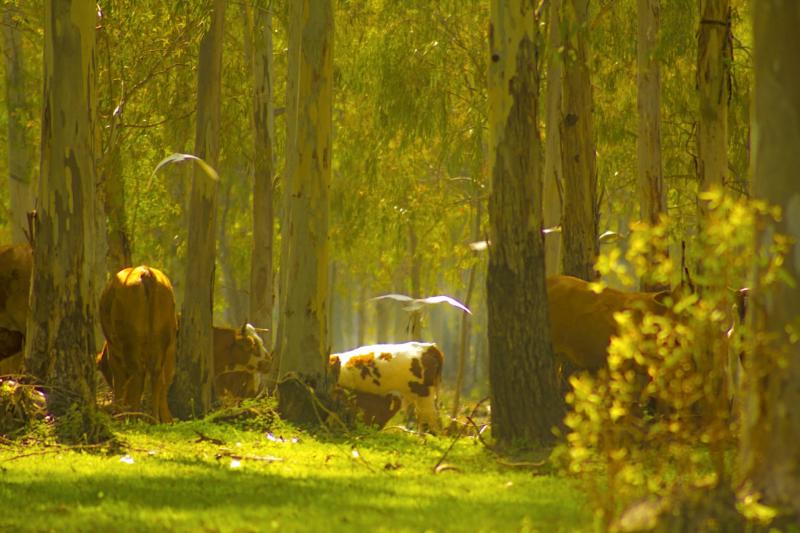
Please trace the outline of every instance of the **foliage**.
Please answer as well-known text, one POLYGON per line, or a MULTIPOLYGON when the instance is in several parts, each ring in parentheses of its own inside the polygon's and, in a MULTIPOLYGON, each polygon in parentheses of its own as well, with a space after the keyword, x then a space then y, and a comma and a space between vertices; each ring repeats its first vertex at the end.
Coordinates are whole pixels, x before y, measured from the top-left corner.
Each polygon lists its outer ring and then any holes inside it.
POLYGON ((46 402, 44 396, 33 386, 20 383, 15 380, 7 378, 0 378, 0 435, 11 436, 28 429, 37 421, 44 418, 46 411, 46 402))
MULTIPOLYGON (((734 477, 729 456, 736 433, 739 356, 745 348, 751 353, 753 343, 764 342, 738 321, 734 288, 741 288, 752 272, 752 258, 756 255, 755 229, 761 219, 778 216, 777 211, 758 201, 734 200, 718 190, 703 195, 710 208, 709 218, 686 254, 700 266, 682 290, 673 291, 667 302, 671 312, 662 315, 623 313, 616 315, 619 329, 609 348, 608 367, 594 376, 574 377, 568 401, 574 408, 566 419, 568 446, 563 452, 570 472, 585 480, 598 513, 607 526, 631 503, 646 496, 678 498, 682 487, 716 487, 729 490, 734 477), (733 323, 735 327, 730 337, 727 332, 733 323), (694 290, 685 290, 690 280, 694 290)), ((619 263, 620 253, 613 250, 600 259, 596 267, 604 274, 614 272, 631 282, 631 274, 640 277, 647 271, 649 259, 656 256, 658 267, 652 278, 666 283, 681 276, 676 259, 668 256, 669 221, 655 227, 636 226, 626 256, 634 271, 629 273, 619 263)), ((782 258, 788 247, 785 239, 774 235, 769 251, 757 259, 766 267, 760 281, 768 286, 780 278, 782 258)))
POLYGON ((207 420, 163 425, 124 421, 113 426, 125 449, 56 446, 32 443, 0 445, 0 528, 7 531, 83 531, 87 529, 123 531, 167 530, 174 531, 423 531, 590 531, 590 524, 582 497, 568 480, 551 475, 532 476, 530 470, 501 465, 472 439, 461 439, 447 456, 448 468, 435 475, 433 467, 451 443, 446 439, 402 433, 363 431, 349 436, 311 435, 288 425, 273 425, 269 431, 207 420))

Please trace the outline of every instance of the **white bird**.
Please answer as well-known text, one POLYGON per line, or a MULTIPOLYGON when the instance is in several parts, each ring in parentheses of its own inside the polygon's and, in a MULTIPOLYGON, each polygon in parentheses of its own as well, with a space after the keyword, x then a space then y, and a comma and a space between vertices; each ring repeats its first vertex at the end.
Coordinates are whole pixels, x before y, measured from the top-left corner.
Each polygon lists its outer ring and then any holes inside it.
POLYGON ((403 308, 408 311, 415 311, 419 310, 425 306, 431 304, 446 303, 467 313, 472 314, 470 310, 463 304, 457 300, 448 296, 442 295, 416 299, 402 294, 386 294, 369 299, 372 301, 383 299, 392 299, 406 303, 403 308))

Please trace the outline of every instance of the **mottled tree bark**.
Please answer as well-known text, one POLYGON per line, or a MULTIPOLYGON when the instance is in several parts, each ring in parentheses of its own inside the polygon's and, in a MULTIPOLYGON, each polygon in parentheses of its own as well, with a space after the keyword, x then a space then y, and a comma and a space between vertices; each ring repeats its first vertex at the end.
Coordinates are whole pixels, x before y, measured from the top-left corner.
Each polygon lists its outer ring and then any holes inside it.
POLYGON ((598 253, 597 227, 598 219, 596 194, 597 182, 595 145, 593 132, 591 79, 588 63, 588 0, 565 0, 563 13, 568 33, 563 43, 564 71, 562 114, 560 125, 564 191, 562 211, 562 255, 563 273, 588 280, 596 278, 594 266, 598 253))
POLYGON ((297 422, 315 423, 319 421, 305 386, 317 392, 327 392, 328 320, 328 208, 331 173, 333 61, 333 8, 331 0, 309 0, 291 3, 289 8, 290 42, 289 54, 296 57, 297 65, 289 74, 298 76, 288 84, 297 89, 297 102, 287 120, 295 123, 287 148, 287 169, 293 173, 289 179, 288 210, 289 225, 284 234, 288 240, 283 287, 285 307, 281 308, 282 320, 281 358, 278 385, 279 408, 287 419, 297 422))
POLYGON ((94 124, 96 116, 95 77, 95 3, 88 0, 50 0, 45 3, 45 31, 41 174, 35 236, 31 302, 25 358, 27 370, 47 387, 48 410, 58 416, 65 415, 75 405, 84 415, 84 432, 92 439, 92 413, 95 409, 94 320, 94 279, 90 270, 95 240, 93 219, 95 203, 94 124))
POLYGON ((516 441, 548 443, 553 440, 552 428, 560 423, 566 409, 557 383, 549 331, 545 286, 544 246, 542 234, 542 178, 540 172, 541 150, 536 118, 539 88, 537 76, 535 3, 531 0, 493 0, 491 4, 489 84, 489 129, 492 188, 489 200, 490 242, 487 280, 488 328, 493 435, 503 446, 516 441))
POLYGON ((697 131, 697 148, 698 152, 697 167, 701 190, 706 190, 711 187, 724 185, 728 172, 727 143, 727 129, 728 105, 730 98, 730 63, 732 59, 732 50, 730 28, 731 19, 730 0, 698 0, 700 13, 700 25, 698 33, 697 84, 699 99, 699 117, 697 131))
MULTIPOLYGON (((175 379, 169 395, 171 413, 179 418, 205 415, 210 407, 213 363, 212 356, 212 309, 216 239, 217 182, 204 174, 198 165, 194 165, 190 201, 187 255, 191 260, 186 263, 184 294, 178 336, 175 379)), ((221 71, 225 0, 214 0, 210 28, 201 41, 198 78, 195 154, 216 169, 219 155, 221 71)))
MULTIPOLYGON (((790 516, 795 525, 800 518, 800 427, 800 345, 796 340, 800 329, 800 287, 782 284, 764 288, 756 287, 752 294, 751 319, 754 330, 772 335, 773 344, 760 347, 764 355, 754 354, 745 359, 745 396, 742 420, 741 469, 751 491, 760 495, 765 504, 775 506, 790 516), (765 361, 773 360, 778 353, 784 363, 765 369, 765 361)), ((757 237, 759 247, 765 252, 775 232, 787 235, 794 240, 782 268, 795 280, 800 279, 800 183, 796 175, 800 164, 800 65, 796 52, 800 47, 800 11, 795 3, 775 0, 765 0, 754 5, 754 45, 753 184, 753 195, 782 208, 781 221, 763 226, 757 237)))

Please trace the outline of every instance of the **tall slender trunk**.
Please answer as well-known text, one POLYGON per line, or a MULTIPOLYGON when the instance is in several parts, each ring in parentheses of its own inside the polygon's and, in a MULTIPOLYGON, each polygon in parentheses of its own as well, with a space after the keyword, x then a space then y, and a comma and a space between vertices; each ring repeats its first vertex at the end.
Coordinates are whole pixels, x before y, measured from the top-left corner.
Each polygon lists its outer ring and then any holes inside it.
MULTIPOLYGON (((561 31, 561 0, 551 0, 548 10, 546 61, 545 121, 546 129, 543 182, 544 192, 543 207, 544 227, 551 228, 562 223, 562 183, 561 138, 559 132, 559 125, 561 118, 562 84, 561 31)), ((562 262, 561 256, 562 252, 561 231, 545 236, 545 261, 547 276, 561 272, 562 262)))
POLYGON ((280 266, 285 269, 282 303, 281 355, 278 388, 279 407, 283 415, 295 422, 318 423, 316 409, 308 395, 307 386, 318 392, 327 392, 328 315, 328 208, 331 173, 333 71, 333 8, 331 0, 310 0, 306 2, 292 2, 289 7, 290 43, 290 56, 296 56, 297 66, 289 72, 298 77, 289 83, 289 87, 297 90, 296 103, 287 119, 295 123, 287 148, 287 167, 292 173, 287 193, 289 225, 284 235, 288 240, 287 261, 280 266))
POLYGON ((698 33, 697 88, 699 95, 699 118, 697 130, 697 167, 701 190, 706 190, 713 186, 724 186, 728 173, 727 138, 728 106, 731 94, 730 81, 730 65, 732 58, 730 0, 698 0, 700 13, 700 25, 698 33))
MULTIPOLYGON (((661 126, 660 115, 660 72, 659 63, 655 55, 658 41, 660 8, 660 0, 638 0, 637 81, 638 134, 637 139, 637 164, 638 174, 637 181, 640 206, 640 219, 654 226, 666 212, 666 204, 663 180, 660 135, 661 126)), ((650 279, 649 275, 645 275, 641 281, 641 290, 657 290, 657 285, 650 279)), ((651 272, 656 266, 651 258, 651 272)))
MULTIPOLYGON (((741 469, 753 493, 761 496, 764 504, 776 507, 790 515, 789 522, 795 526, 800 518, 800 425, 796 409, 800 401, 800 347, 796 339, 800 306, 800 287, 783 285, 764 288, 756 286, 752 296, 750 319, 754 330, 770 335, 773 344, 761 347, 763 351, 745 359, 745 392, 740 460, 741 469), (765 361, 775 361, 776 356, 781 358, 780 363, 765 368, 765 361)), ((753 4, 754 16, 754 33, 753 186, 754 195, 782 208, 782 219, 776 223, 763 225, 757 237, 761 250, 766 253, 772 237, 777 232, 794 239, 782 267, 793 280, 800 279, 800 184, 797 177, 800 160, 800 73, 797 52, 800 47, 800 13, 795 3, 770 0, 753 4)))
MULTIPOLYGON (((274 130, 272 52, 272 19, 268 0, 258 0, 251 33, 253 38, 251 63, 253 86, 253 128, 254 150, 253 183, 253 245, 250 270, 250 302, 249 319, 256 327, 272 329, 274 292, 273 279, 274 216, 273 157, 274 130)), ((271 350, 273 331, 262 334, 266 347, 271 350)))
POLYGON ((26 231, 28 227, 27 213, 34 208, 33 165, 33 142, 28 135, 26 125, 31 109, 25 84, 24 55, 21 39, 21 31, 14 16, 14 8, 8 3, 3 9, 2 27, 5 62, 6 103, 7 107, 7 134, 9 183, 9 197, 11 237, 13 243, 27 242, 26 231))
MULTIPOLYGON (((175 379, 169 395, 171 413, 180 418, 205 415, 209 409, 211 399, 213 299, 216 236, 217 182, 204 174, 198 165, 193 165, 187 255, 191 260, 186 269, 183 301, 178 336, 175 379)), ((216 169, 219 157, 222 45, 226 0, 214 0, 211 16, 211 26, 201 41, 199 54, 195 154, 216 169)))
POLYGON ((541 443, 553 441, 552 428, 562 420, 565 408, 557 383, 549 331, 545 289, 544 244, 542 234, 542 179, 540 171, 541 149, 536 117, 539 90, 536 51, 537 23, 534 16, 535 4, 532 0, 492 0, 491 5, 489 83, 489 144, 492 189, 489 200, 490 241, 487 280, 488 328, 493 435, 504 446, 518 440, 541 443))
POLYGON ((560 126, 564 188, 562 241, 563 249, 562 261, 564 273, 588 280, 595 279, 594 263, 598 254, 597 228, 598 220, 596 193, 597 183, 595 146, 593 132, 591 79, 588 62, 589 51, 588 38, 588 0, 565 0, 563 12, 568 34, 563 44, 565 59, 562 110, 560 126))

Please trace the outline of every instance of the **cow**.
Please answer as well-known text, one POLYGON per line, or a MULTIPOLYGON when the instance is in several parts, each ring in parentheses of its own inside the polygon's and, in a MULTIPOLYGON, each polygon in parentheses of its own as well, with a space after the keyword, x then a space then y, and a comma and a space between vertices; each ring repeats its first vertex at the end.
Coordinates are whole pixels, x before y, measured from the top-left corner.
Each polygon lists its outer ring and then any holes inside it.
MULTIPOLYGON (((246 323, 239 329, 217 326, 213 326, 214 390, 215 398, 222 400, 237 400, 256 396, 263 387, 263 376, 268 372, 271 359, 260 337, 252 325, 246 323)), ((97 355, 97 366, 107 383, 113 383, 106 349, 97 355)))
POLYGON ((593 371, 600 369, 606 365, 608 347, 612 336, 616 335, 618 328, 614 314, 621 311, 647 312, 658 315, 664 315, 671 312, 664 300, 673 295, 669 291, 655 292, 625 292, 610 288, 605 288, 599 293, 592 290, 589 283, 578 278, 564 275, 554 275, 547 278, 547 293, 551 338, 554 351, 578 368, 593 371))
POLYGON ((21 368, 27 321, 29 311, 28 306, 33 257, 31 248, 28 244, 0 245, 0 374, 18 372, 21 368))
MULTIPOLYGON (((387 416, 393 407, 390 399, 385 399, 386 395, 399 395, 404 406, 413 405, 418 419, 420 431, 425 426, 434 431, 440 429, 441 425, 436 408, 436 401, 443 365, 443 354, 434 343, 408 342, 401 344, 381 344, 360 347, 349 351, 330 355, 329 365, 339 387, 358 393, 366 393, 384 398, 387 407, 377 410, 377 415, 368 414, 367 418, 381 419, 387 416)), ((361 403, 375 400, 365 396, 361 403)))
POLYGON ((269 372, 271 357, 267 351, 261 338, 251 324, 246 323, 239 329, 215 326, 213 328, 214 390, 216 398, 220 400, 230 399, 235 400, 257 396, 264 386, 264 376, 269 372))
POLYGON ((105 360, 106 369, 104 373, 111 386, 115 404, 137 411, 140 407, 145 384, 149 381, 151 396, 151 414, 155 421, 165 423, 173 421, 167 403, 167 392, 174 376, 177 333, 177 320, 173 290, 169 278, 157 269, 143 265, 123 269, 111 278, 102 293, 100 301, 100 319, 106 342, 98 358, 105 360))

